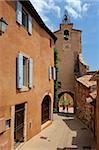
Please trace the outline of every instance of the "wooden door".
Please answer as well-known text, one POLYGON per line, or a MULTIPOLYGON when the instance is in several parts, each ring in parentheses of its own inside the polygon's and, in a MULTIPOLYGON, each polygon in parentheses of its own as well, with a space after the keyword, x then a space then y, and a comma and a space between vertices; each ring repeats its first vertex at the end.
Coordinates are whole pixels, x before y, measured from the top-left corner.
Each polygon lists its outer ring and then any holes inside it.
POLYGON ((46 96, 43 101, 42 104, 42 124, 49 120, 50 119, 49 117, 49 113, 50 109, 49 111, 50 107, 49 102, 49 98, 50 97, 46 96))
POLYGON ((17 143, 24 142, 24 116, 25 108, 25 104, 19 104, 21 105, 16 105, 15 108, 15 118, 14 131, 14 139, 16 143, 19 142, 17 143))

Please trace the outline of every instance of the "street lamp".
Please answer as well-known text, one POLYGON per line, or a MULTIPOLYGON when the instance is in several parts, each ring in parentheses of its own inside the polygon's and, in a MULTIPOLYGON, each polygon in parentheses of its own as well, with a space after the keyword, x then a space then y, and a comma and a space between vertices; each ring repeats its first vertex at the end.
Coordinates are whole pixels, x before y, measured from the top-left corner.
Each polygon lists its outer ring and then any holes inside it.
POLYGON ((5 33, 7 26, 8 25, 5 19, 5 18, 2 17, 0 20, 0 35, 3 35, 1 34, 5 33))

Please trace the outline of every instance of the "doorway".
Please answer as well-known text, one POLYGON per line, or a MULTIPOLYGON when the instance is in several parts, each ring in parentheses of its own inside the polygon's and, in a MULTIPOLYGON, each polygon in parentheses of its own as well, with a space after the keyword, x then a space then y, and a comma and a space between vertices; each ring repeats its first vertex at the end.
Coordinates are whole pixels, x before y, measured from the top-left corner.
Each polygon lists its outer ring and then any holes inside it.
POLYGON ((48 95, 44 97, 41 107, 41 124, 43 124, 49 120, 50 120, 51 116, 51 102, 50 95, 49 97, 48 95))
POLYGON ((65 93, 61 93, 59 99, 59 112, 70 113, 74 113, 74 101, 73 97, 70 93, 64 92, 65 93))
POLYGON ((22 104, 16 105, 15 106, 15 113, 14 128, 14 141, 16 146, 22 143, 23 141, 24 143, 24 126, 25 112, 25 103, 22 104))

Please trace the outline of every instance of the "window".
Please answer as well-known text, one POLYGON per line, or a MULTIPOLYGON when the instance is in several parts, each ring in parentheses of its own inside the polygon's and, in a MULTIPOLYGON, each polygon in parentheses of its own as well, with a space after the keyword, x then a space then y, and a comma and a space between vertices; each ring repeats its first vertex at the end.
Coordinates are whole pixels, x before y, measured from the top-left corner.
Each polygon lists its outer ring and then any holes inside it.
POLYGON ((28 22, 28 16, 24 9, 22 9, 22 24, 27 30, 28 22))
POLYGON ((69 39, 69 31, 68 30, 64 30, 64 39, 67 40, 69 39))
POLYGON ((51 79, 56 80, 56 68, 51 66, 49 68, 49 80, 53 80, 51 79))
POLYGON ((53 76, 53 69, 51 65, 49 68, 49 80, 52 80, 53 76))
POLYGON ((17 23, 21 26, 21 25, 28 30, 28 32, 31 36, 32 32, 32 18, 30 14, 26 11, 25 10, 25 9, 19 1, 17 1, 16 4, 16 19, 17 23))
POLYGON ((32 63, 32 58, 29 57, 24 54, 20 53, 18 54, 17 63, 17 89, 22 90, 20 91, 29 90, 27 89, 32 88, 32 67, 33 61, 32 63))
POLYGON ((25 57, 23 57, 23 86, 27 86, 26 87, 28 86, 28 59, 25 57))

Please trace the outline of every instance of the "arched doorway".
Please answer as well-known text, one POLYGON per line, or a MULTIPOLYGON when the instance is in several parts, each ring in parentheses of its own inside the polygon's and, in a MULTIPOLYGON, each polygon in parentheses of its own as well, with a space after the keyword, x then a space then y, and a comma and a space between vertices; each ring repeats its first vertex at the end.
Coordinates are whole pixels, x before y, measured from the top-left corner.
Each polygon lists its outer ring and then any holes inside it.
POLYGON ((41 124, 42 124, 51 119, 51 99, 49 95, 48 95, 46 96, 45 96, 42 102, 41 107, 41 124))
POLYGON ((74 94, 70 92, 64 91, 66 92, 61 92, 59 95, 59 112, 72 113, 74 113, 74 94))

